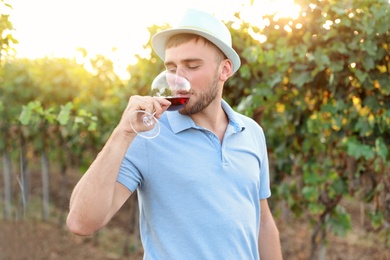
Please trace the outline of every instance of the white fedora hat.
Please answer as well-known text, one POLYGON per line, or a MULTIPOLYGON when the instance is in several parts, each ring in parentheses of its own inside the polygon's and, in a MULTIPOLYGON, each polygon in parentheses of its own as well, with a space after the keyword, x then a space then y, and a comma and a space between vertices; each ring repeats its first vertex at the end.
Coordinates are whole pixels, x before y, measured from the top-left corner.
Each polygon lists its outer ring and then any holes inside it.
POLYGON ((239 68, 241 63, 238 55, 232 47, 232 40, 230 32, 224 23, 212 15, 203 11, 195 9, 188 9, 176 27, 156 33, 152 38, 152 47, 159 57, 163 60, 165 59, 165 53, 166 43, 171 36, 182 33, 190 33, 199 35, 207 39, 218 47, 233 63, 232 73, 235 73, 239 68))

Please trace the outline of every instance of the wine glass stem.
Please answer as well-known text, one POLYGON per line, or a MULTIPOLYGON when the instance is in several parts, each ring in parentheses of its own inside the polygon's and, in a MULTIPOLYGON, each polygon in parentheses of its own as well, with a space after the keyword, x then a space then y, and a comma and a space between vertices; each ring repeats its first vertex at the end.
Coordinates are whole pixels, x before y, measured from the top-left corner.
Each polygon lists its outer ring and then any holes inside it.
POLYGON ((156 113, 155 111, 154 113, 148 116, 143 117, 143 123, 148 126, 150 126, 154 124, 154 121, 152 120, 154 116, 156 113))

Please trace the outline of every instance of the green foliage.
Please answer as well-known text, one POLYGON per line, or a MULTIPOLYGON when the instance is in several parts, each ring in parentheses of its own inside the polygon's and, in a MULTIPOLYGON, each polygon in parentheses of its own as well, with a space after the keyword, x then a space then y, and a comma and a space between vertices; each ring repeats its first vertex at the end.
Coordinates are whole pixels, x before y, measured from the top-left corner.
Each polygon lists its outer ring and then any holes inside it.
POLYGON ((65 105, 61 105, 61 109, 57 117, 57 120, 60 125, 65 125, 70 121, 71 111, 74 108, 73 103, 69 102, 65 105))
MULTIPOLYGON (((128 94, 135 95, 133 94, 142 95, 150 95, 150 86, 154 78, 161 72, 165 69, 164 65, 160 58, 158 57, 156 53, 152 51, 151 43, 151 39, 149 39, 145 46, 146 49, 150 51, 150 55, 145 57, 139 56, 141 55, 136 55, 138 62, 134 65, 129 65, 127 69, 131 77, 127 84, 127 88, 132 91, 128 94)), ((170 27, 165 24, 161 26, 154 25, 148 28, 150 35, 153 35, 160 30, 170 27)))
MULTIPOLYGON (((352 198, 371 205, 369 215, 373 229, 383 229, 387 238, 390 233, 386 227, 390 221, 390 210, 387 197, 390 192, 390 18, 390 6, 387 0, 370 1, 360 0, 337 1, 295 0, 303 8, 298 19, 266 17, 267 26, 261 28, 242 22, 239 29, 231 29, 234 47, 240 55, 242 64, 240 69, 227 83, 224 90, 224 99, 241 112, 255 119, 264 129, 268 144, 273 193, 272 200, 283 201, 297 217, 303 217, 315 225, 315 229, 330 230, 338 235, 344 235, 351 229, 350 216, 340 204, 343 198, 352 198), (259 42, 256 38, 265 38, 266 42, 259 42)), ((149 95, 149 87, 154 77, 164 69, 163 63, 152 50, 150 41, 144 46, 151 54, 145 57, 138 56, 138 63, 127 68, 131 78, 125 83, 114 73, 112 61, 99 55, 81 65, 70 59, 0 59, 0 149, 12 146, 10 140, 17 142, 21 135, 29 141, 33 150, 51 149, 60 162, 85 169, 96 155, 120 119, 131 95, 149 95), (92 72, 85 69, 87 63, 92 67, 92 72)), ((1 40, 2 51, 10 46, 12 36, 1 40)), ((149 27, 151 35, 169 25, 149 27)), ((2 17, 6 29, 13 29, 7 17, 2 17)), ((87 56, 86 50, 82 49, 83 57, 87 56)))
POLYGON ((265 130, 269 149, 273 182, 274 195, 286 201, 291 210, 298 216, 307 215, 316 225, 324 228, 329 225, 331 231, 343 236, 350 227, 349 213, 340 210, 339 203, 343 197, 350 196, 369 202, 375 201, 375 212, 381 212, 371 216, 373 227, 382 226, 381 213, 390 222, 390 210, 384 194, 390 194, 390 162, 389 158, 390 138, 389 110, 390 106, 390 6, 386 0, 374 1, 357 0, 353 1, 318 1, 302 0, 295 2, 303 8, 299 19, 265 17, 269 25, 262 28, 256 28, 244 22, 239 30, 233 32, 236 46, 242 59, 242 65, 238 76, 230 81, 225 96, 240 111, 252 117, 260 123, 265 130), (247 36, 249 31, 266 37, 267 41, 261 43, 247 36))
MULTIPOLYGON (((0 16, 0 65, 1 65, 3 61, 7 56, 8 52, 13 49, 13 45, 18 43, 18 41, 12 36, 12 32, 14 29, 12 24, 9 18, 9 14, 5 12, 8 11, 13 8, 12 7, 9 3, 8 5, 4 0, 0 0, 0 11, 1 9, 0 16)), ((0 81, 1 83, 1 78, 0 81)))
POLYGON ((19 133, 32 144, 31 148, 38 151, 44 149, 53 149, 64 146, 69 150, 70 158, 63 158, 69 162, 85 168, 91 158, 95 156, 96 150, 103 145, 108 134, 103 132, 111 130, 113 126, 112 119, 119 118, 121 111, 113 101, 121 86, 121 82, 110 67, 106 71, 100 68, 105 66, 106 59, 98 56, 95 60, 95 69, 99 71, 99 75, 94 76, 92 72, 88 72, 82 64, 77 64, 74 60, 46 58, 33 60, 23 59, 10 59, 5 63, 1 72, 3 82, 0 86, 1 119, 0 124, 2 128, 0 144, 2 148, 17 144, 20 137, 19 133), (12 145, 9 140, 14 141, 12 145))
POLYGON ((334 212, 330 215, 329 221, 329 225, 332 232, 339 236, 343 236, 344 237, 347 233, 347 232, 351 230, 351 225, 350 214, 346 213, 344 209, 340 207, 337 207, 334 212))

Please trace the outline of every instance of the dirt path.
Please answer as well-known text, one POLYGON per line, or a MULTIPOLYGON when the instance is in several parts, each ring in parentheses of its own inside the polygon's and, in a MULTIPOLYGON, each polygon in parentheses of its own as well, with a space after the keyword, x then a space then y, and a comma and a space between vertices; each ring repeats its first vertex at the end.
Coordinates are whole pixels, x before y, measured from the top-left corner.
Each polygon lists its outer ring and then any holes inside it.
MULTIPOLYGON (((122 256, 123 232, 112 227, 108 227, 99 238, 99 246, 94 246, 94 237, 81 237, 73 235, 64 228, 60 228, 54 224, 38 222, 12 222, 0 221, 0 260, 39 259, 55 259, 74 260, 83 259, 106 260, 115 259, 120 260, 125 259, 138 260, 142 260, 142 248, 128 257, 122 256)), ((330 236, 330 244, 326 251, 326 260, 385 260, 390 259, 390 250, 380 243, 377 236, 356 230, 350 234, 345 238, 330 236)), ((283 250, 285 260, 304 260, 308 259, 310 247, 310 230, 303 224, 291 226, 286 226, 279 223, 283 250)))
POLYGON ((127 258, 121 256, 120 252, 116 253, 103 250, 103 248, 94 246, 92 237, 81 237, 70 234, 67 230, 60 228, 54 224, 32 222, 28 223, 20 222, 8 222, 0 221, 0 260, 39 259, 62 259, 66 260, 91 259, 97 260, 118 259, 133 259, 135 260, 142 259, 142 255, 138 254, 134 254, 127 258))

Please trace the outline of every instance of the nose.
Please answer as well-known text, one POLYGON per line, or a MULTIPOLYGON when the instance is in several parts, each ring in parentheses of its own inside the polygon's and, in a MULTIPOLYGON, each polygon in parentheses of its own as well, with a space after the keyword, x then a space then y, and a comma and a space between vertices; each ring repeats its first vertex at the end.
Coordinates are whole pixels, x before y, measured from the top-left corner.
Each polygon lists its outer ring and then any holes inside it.
POLYGON ((167 79, 169 83, 170 87, 172 91, 180 91, 178 90, 188 91, 190 88, 190 84, 186 77, 181 73, 177 70, 175 74, 169 74, 167 75, 167 79))
POLYGON ((180 89, 181 87, 182 86, 186 84, 186 82, 188 82, 186 78, 178 74, 176 74, 174 80, 175 86, 179 87, 180 89))
POLYGON ((176 74, 176 79, 183 79, 183 78, 188 80, 187 74, 185 68, 177 67, 176 69, 175 76, 176 74))

